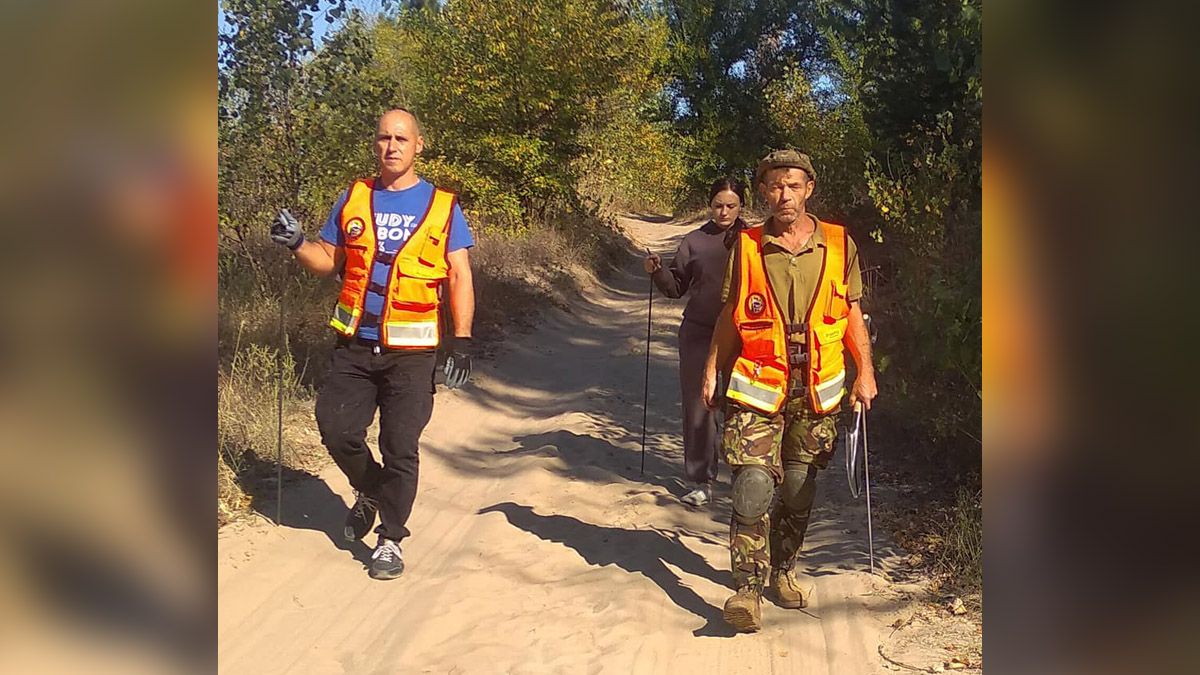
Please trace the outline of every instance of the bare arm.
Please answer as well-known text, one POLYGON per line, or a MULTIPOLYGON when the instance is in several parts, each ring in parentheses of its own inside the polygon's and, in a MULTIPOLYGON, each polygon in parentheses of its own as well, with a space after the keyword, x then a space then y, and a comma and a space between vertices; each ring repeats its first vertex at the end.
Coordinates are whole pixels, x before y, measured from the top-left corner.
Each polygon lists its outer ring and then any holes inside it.
POLYGON ((330 243, 322 240, 317 241, 305 240, 293 253, 300 264, 306 269, 315 275, 323 277, 331 275, 341 267, 344 261, 344 251, 330 243))
POLYGON ((857 377, 850 395, 851 406, 861 399, 866 408, 870 409, 872 401, 877 396, 877 390, 869 336, 859 301, 853 301, 850 305, 847 331, 843 341, 854 359, 857 371, 857 377))
POLYGON ((450 265, 448 282, 450 307, 454 333, 455 337, 471 337, 475 304, 472 271, 470 265, 468 249, 464 248, 448 253, 448 260, 450 265))

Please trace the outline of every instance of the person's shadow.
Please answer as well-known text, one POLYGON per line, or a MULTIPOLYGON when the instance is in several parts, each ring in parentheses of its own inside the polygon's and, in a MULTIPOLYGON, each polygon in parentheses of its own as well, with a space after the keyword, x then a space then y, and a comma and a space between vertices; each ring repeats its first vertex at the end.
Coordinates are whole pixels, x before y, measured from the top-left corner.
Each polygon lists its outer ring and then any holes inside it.
MULTIPOLYGON (((326 535, 337 549, 349 552, 354 559, 366 566, 370 564, 372 551, 363 541, 347 543, 342 535, 348 509, 342 497, 332 491, 322 479, 308 472, 284 466, 282 470, 283 483, 282 494, 282 506, 279 525, 293 528, 319 531, 326 535)), ((242 460, 247 463, 242 473, 256 472, 260 475, 257 479, 245 481, 245 485, 254 486, 246 492, 252 497, 251 508, 272 522, 276 520, 276 492, 274 480, 276 468, 274 462, 265 462, 252 453, 246 453, 242 460), (270 481, 262 480, 269 475, 270 481)))
POLYGON ((481 509, 478 513, 502 513, 511 524, 544 540, 558 543, 573 549, 590 564, 597 566, 615 565, 628 572, 642 574, 660 587, 676 605, 705 620, 705 624, 692 633, 696 636, 731 637, 737 633, 723 620, 720 609, 709 604, 691 589, 683 585, 680 579, 665 563, 728 588, 733 585, 730 573, 716 571, 700 556, 685 546, 678 534, 668 534, 655 530, 633 530, 593 525, 565 515, 540 515, 528 506, 505 502, 481 509))

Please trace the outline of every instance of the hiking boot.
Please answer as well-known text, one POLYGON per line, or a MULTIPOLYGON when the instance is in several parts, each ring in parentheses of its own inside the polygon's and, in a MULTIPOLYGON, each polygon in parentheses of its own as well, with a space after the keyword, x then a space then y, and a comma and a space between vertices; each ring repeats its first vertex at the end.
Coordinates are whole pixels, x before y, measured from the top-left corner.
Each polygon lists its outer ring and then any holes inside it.
POLYGON ((399 542, 381 536, 376 548, 372 555, 372 561, 369 568, 369 576, 374 579, 387 580, 397 578, 403 573, 404 565, 399 542))
POLYGON ((711 487, 707 484, 699 484, 691 491, 681 498, 681 502, 692 506, 699 507, 704 505, 711 500, 711 487))
POLYGON ((797 577, 793 570, 773 569, 771 575, 770 588, 778 605, 783 608, 798 609, 806 607, 813 592, 813 584, 806 578, 802 579, 797 577))
POLYGON ((762 628, 761 611, 761 591, 751 586, 747 586, 740 589, 726 601, 723 610, 723 619, 739 632, 756 632, 762 628))
POLYGON ((344 529, 344 538, 348 543, 360 540, 369 532, 374 525, 378 509, 377 501, 362 493, 355 490, 356 500, 346 517, 344 529))

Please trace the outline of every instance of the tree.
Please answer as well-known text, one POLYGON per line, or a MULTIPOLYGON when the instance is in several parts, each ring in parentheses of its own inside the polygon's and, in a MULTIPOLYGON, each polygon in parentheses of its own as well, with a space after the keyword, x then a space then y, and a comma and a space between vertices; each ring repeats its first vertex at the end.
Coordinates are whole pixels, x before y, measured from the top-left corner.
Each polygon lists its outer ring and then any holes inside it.
POLYGON ((896 383, 903 415, 935 445, 971 448, 966 455, 977 465, 981 416, 981 193, 982 37, 980 0, 834 0, 822 4, 822 17, 836 48, 843 56, 845 79, 856 86, 846 92, 860 108, 870 138, 865 183, 882 223, 875 233, 887 244, 879 250, 891 283, 882 304, 895 344, 886 360, 895 367, 888 379, 896 383))
POLYGON ((794 70, 811 71, 820 66, 821 42, 810 17, 813 3, 782 0, 726 0, 714 3, 697 0, 665 0, 657 8, 666 18, 671 29, 669 70, 671 78, 669 85, 680 133, 690 140, 693 186, 698 188, 719 175, 748 172, 768 148, 781 146, 787 141, 770 122, 769 86, 794 70))
MULTIPOLYGON (((219 35, 218 72, 219 96, 218 124, 220 167, 218 178, 222 268, 234 264, 229 256, 238 255, 243 263, 258 270, 257 283, 265 293, 269 279, 281 278, 263 269, 257 247, 264 240, 263 231, 278 207, 298 205, 302 182, 301 164, 299 160, 294 104, 301 75, 301 62, 313 53, 313 15, 320 10, 320 0, 224 0, 223 15, 227 29, 219 35)), ((329 12, 341 13, 342 5, 336 2, 329 12)))
POLYGON ((541 218, 551 202, 575 199, 580 160, 592 150, 583 138, 586 132, 604 127, 612 118, 627 117, 656 93, 656 66, 664 59, 662 23, 605 0, 450 0, 437 12, 403 11, 382 41, 391 46, 392 75, 427 124, 427 166, 451 183, 490 196, 492 220, 513 225, 532 217, 541 218))

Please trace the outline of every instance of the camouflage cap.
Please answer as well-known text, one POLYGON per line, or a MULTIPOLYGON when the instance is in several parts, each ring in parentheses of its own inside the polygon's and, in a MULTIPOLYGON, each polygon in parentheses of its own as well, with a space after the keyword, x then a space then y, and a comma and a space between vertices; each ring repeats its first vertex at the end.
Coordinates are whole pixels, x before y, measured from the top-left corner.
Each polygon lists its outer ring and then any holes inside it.
POLYGON ((760 182, 764 174, 770 169, 786 167, 803 169, 808 175, 810 180, 816 181, 816 174, 810 158, 807 154, 792 149, 770 151, 759 163, 755 175, 755 183, 760 182))

